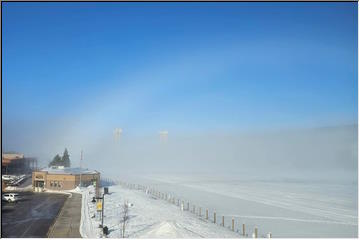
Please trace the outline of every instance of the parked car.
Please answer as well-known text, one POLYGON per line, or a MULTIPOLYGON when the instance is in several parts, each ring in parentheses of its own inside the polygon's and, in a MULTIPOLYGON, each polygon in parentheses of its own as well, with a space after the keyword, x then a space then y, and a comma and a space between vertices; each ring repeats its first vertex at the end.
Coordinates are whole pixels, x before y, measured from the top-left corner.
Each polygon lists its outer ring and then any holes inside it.
POLYGON ((15 193, 4 193, 2 196, 2 200, 9 202, 18 202, 16 201, 20 200, 19 194, 15 193))
POLYGON ((7 181, 15 180, 16 178, 16 176, 14 175, 2 175, 2 180, 7 181))

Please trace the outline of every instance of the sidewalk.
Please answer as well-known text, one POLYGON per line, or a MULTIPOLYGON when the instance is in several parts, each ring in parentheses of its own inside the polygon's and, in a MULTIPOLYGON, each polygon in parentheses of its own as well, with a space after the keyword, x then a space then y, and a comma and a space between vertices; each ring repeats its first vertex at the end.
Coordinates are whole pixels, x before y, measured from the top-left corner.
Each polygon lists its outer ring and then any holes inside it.
POLYGON ((73 193, 66 201, 61 211, 54 224, 49 231, 48 236, 50 238, 81 238, 80 232, 79 232, 81 216, 81 208, 82 200, 81 202, 82 194, 73 193))

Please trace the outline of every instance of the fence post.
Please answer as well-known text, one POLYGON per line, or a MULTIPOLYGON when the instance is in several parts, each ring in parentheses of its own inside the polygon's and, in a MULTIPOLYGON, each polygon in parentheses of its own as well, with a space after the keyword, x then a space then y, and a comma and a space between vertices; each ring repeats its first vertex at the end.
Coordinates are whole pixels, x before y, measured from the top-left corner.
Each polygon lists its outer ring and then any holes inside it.
POLYGON ((224 227, 225 226, 224 223, 224 216, 222 216, 222 226, 224 227))
POLYGON ((242 231, 244 237, 245 235, 245 224, 243 222, 242 227, 242 231))
POLYGON ((214 212, 214 223, 216 223, 216 212, 214 212))
POLYGON ((234 218, 232 218, 232 231, 234 231, 234 218))
POLYGON ((189 204, 189 202, 187 202, 187 211, 190 211, 189 204))
POLYGON ((258 229, 259 228, 255 227, 254 232, 254 237, 257 238, 258 236, 258 229))
POLYGON ((206 209, 206 218, 208 221, 208 209, 206 209))

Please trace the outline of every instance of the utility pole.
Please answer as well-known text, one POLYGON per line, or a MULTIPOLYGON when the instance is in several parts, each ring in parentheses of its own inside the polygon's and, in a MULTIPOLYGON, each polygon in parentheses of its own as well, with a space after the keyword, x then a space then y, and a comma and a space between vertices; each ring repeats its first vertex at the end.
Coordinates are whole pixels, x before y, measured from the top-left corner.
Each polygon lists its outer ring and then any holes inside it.
POLYGON ((80 188, 82 185, 82 180, 81 178, 82 174, 81 176, 82 168, 82 164, 83 154, 83 150, 81 150, 80 163, 80 188))
POLYGON ((101 227, 104 228, 103 224, 104 216, 104 195, 105 195, 103 192, 102 201, 102 220, 101 227))

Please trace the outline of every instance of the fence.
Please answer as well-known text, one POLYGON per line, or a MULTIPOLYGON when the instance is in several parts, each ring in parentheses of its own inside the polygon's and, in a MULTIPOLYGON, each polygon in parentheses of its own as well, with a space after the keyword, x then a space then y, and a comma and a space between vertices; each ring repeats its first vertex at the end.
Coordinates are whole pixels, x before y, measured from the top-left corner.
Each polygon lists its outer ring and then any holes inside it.
POLYGON ((235 232, 239 234, 243 237, 249 237, 256 238, 260 237, 265 238, 272 238, 272 233, 270 232, 265 235, 259 235, 259 231, 257 225, 248 225, 244 222, 240 218, 235 216, 221 215, 217 215, 216 211, 206 208, 204 208, 197 204, 194 204, 187 200, 180 197, 176 197, 174 194, 170 194, 165 192, 161 192, 154 188, 138 184, 129 183, 121 181, 115 181, 108 179, 107 183, 116 184, 120 185, 123 187, 130 189, 143 191, 143 192, 152 196, 152 197, 160 199, 179 207, 181 211, 187 211, 206 221, 210 223, 210 222, 229 229, 231 231, 235 232))

